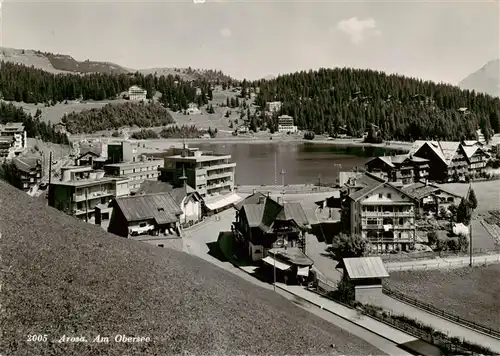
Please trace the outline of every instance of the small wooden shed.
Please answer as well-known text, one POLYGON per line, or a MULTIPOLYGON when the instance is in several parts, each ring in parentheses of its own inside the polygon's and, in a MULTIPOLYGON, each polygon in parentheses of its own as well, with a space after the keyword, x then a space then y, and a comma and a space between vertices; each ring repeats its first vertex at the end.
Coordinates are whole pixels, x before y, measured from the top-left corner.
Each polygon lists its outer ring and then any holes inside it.
POLYGON ((357 258, 344 258, 343 260, 344 270, 343 277, 354 289, 356 301, 366 304, 373 304, 375 300, 379 299, 382 295, 382 279, 389 277, 389 275, 380 257, 361 257, 357 258))

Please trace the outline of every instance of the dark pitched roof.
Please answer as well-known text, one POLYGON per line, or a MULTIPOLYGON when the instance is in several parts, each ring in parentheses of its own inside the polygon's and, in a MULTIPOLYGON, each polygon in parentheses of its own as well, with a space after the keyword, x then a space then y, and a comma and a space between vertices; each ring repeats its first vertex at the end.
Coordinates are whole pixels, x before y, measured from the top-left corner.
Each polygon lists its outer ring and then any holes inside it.
POLYGON ((190 194, 194 194, 197 198, 197 199, 201 199, 200 195, 191 187, 187 185, 180 187, 174 187, 172 184, 156 180, 145 180, 141 185, 136 194, 137 195, 164 193, 170 193, 176 203, 179 205, 181 204, 183 199, 190 194))
POLYGON ((301 266, 312 266, 315 262, 305 254, 297 247, 288 247, 286 248, 273 248, 268 251, 270 255, 276 256, 276 260, 283 260, 290 263, 301 266))
POLYGON ((259 227, 264 231, 268 231, 275 221, 280 220, 292 220, 300 226, 310 225, 308 219, 300 203, 285 203, 282 205, 270 198, 262 194, 254 194, 243 201, 243 206, 239 209, 244 212, 250 227, 259 227), (261 199, 265 200, 262 203, 261 199))
POLYGON ((145 180, 140 186, 136 193, 137 194, 146 194, 163 193, 170 192, 175 188, 169 183, 168 183, 156 180, 145 180))
POLYGON ((362 188, 351 193, 348 197, 353 200, 356 201, 382 186, 386 186, 391 188, 405 195, 411 199, 413 199, 413 197, 409 195, 404 191, 400 188, 395 185, 377 177, 367 173, 365 173, 363 177, 360 177, 365 179, 362 181, 366 184, 362 188))
POLYGON ((98 149, 93 147, 88 147, 80 150, 80 155, 76 158, 77 160, 88 154, 92 155, 95 157, 100 157, 101 155, 98 151, 98 149))
POLYGON ((460 198, 460 196, 456 194, 450 192, 443 189, 438 186, 431 184, 427 184, 422 182, 418 182, 413 184, 402 187, 401 190, 406 194, 414 199, 419 200, 430 195, 434 194, 438 194, 441 192, 460 198))
POLYGON ((276 218, 278 220, 293 220, 298 224, 302 226, 309 225, 309 222, 301 204, 296 202, 292 203, 284 203, 283 208, 278 214, 276 218))
POLYGON ((115 207, 121 210, 125 218, 128 222, 145 220, 150 219, 154 219, 157 224, 164 224, 178 221, 177 216, 183 213, 182 211, 176 203, 170 193, 156 193, 158 194, 137 195, 129 197, 117 198, 115 200, 115 207))
POLYGON ((246 280, 200 258, 168 248, 160 248, 107 233, 100 228, 80 221, 59 211, 45 206, 43 201, 33 198, 4 182, 0 182, 0 227, 2 236, 0 240, 2 279, 2 307, 8 311, 0 320, 2 331, 2 353, 8 355, 46 355, 49 345, 54 355, 83 355, 89 352, 88 343, 31 343, 19 342, 19 336, 33 332, 33 321, 45 332, 55 337, 65 335, 79 335, 92 338, 99 334, 112 337, 118 334, 150 336, 152 343, 111 343, 98 345, 99 352, 108 356, 135 355, 172 355, 184 352, 196 355, 218 355, 241 354, 264 355, 275 354, 302 355, 381 354, 383 353, 356 336, 298 307, 282 296, 259 286, 264 284, 252 279, 246 280))
POLYGON ((39 157, 17 157, 13 159, 12 160, 12 161, 18 170, 28 173, 35 169, 36 169, 37 165, 41 165, 41 161, 39 157))
POLYGON ((426 184, 421 182, 418 182, 401 188, 402 191, 413 198, 418 200, 428 196, 434 193, 435 192, 440 190, 440 188, 430 184, 426 184))
POLYGON ((261 197, 267 198, 267 196, 260 192, 257 192, 253 194, 244 199, 235 205, 236 210, 240 210, 245 204, 257 204, 259 201, 261 197))

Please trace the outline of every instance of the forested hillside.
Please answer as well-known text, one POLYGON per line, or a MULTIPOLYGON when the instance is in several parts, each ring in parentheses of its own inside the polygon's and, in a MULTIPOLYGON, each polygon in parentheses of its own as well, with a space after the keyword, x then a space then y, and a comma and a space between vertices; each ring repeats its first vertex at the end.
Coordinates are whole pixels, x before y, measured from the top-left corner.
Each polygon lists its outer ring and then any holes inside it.
MULTIPOLYGON (((500 132, 500 99, 466 90, 462 90, 454 86, 429 82, 367 70, 341 69, 321 69, 317 71, 301 72, 281 76, 272 80, 237 83, 221 83, 225 89, 241 84, 241 97, 249 97, 249 87, 261 89, 254 103, 264 108, 266 102, 279 100, 283 102, 281 113, 293 116, 300 129, 323 133, 337 134, 344 127, 350 135, 360 137, 367 131, 380 131, 381 138, 397 140, 438 139, 447 140, 474 139, 474 133, 480 126, 487 139, 491 134, 500 132)), ((0 97, 10 101, 23 101, 29 103, 64 101, 73 99, 94 100, 112 99, 133 85, 138 85, 146 89, 150 98, 157 91, 163 93, 160 102, 173 111, 186 109, 191 101, 200 105, 207 104, 212 97, 211 83, 204 80, 189 82, 184 81, 177 75, 160 76, 136 74, 90 74, 84 75, 54 74, 16 64, 2 62, 0 70, 0 97), (196 95, 196 87, 201 88, 201 96, 196 95)), ((277 117, 267 118, 261 109, 261 116, 249 115, 251 129, 270 128, 273 132, 277 127, 277 117)))
POLYGON ((72 113, 64 115, 61 120, 66 126, 66 128, 71 134, 90 133, 112 129, 116 130, 122 127, 145 127, 164 126, 175 122, 166 108, 157 103, 152 102, 148 104, 131 102, 121 104, 108 104, 102 108, 86 110, 76 113, 72 113))
POLYGON ((12 104, 7 104, 3 102, 0 102, 0 124, 4 124, 8 122, 22 122, 24 125, 27 132, 27 136, 34 138, 38 137, 44 141, 56 143, 69 144, 68 137, 64 134, 56 133, 53 126, 40 121, 36 114, 34 118, 29 114, 25 113, 23 109, 17 107, 12 104))
POLYGON ((133 85, 139 85, 148 91, 148 97, 153 97, 155 90, 164 94, 162 98, 166 105, 174 109, 187 109, 189 102, 195 101, 196 93, 196 87, 200 87, 204 96, 209 95, 210 85, 206 80, 192 83, 182 81, 178 76, 165 76, 143 75, 138 73, 132 74, 90 74, 83 75, 73 74, 53 74, 42 70, 5 62, 0 62, 0 97, 7 101, 12 101, 32 103, 61 102, 67 100, 98 100, 113 99, 133 85))
MULTIPOLYGON (((334 134, 342 127, 346 128, 351 135, 359 137, 371 128, 371 124, 378 126, 384 139, 407 140, 434 138, 446 140, 458 140, 464 138, 474 139, 474 132, 480 126, 487 136, 500 131, 499 115, 500 111, 500 99, 451 86, 368 70, 340 69, 322 69, 318 71, 300 72, 279 77, 273 80, 244 84, 250 86, 257 86, 261 89, 255 103, 263 108, 266 102, 275 101, 283 101, 282 113, 293 116, 299 128, 320 133, 326 132, 334 134)), ((268 120, 262 114, 261 118, 254 118, 255 125, 262 126, 267 120, 267 125, 276 126, 276 118, 268 120)))

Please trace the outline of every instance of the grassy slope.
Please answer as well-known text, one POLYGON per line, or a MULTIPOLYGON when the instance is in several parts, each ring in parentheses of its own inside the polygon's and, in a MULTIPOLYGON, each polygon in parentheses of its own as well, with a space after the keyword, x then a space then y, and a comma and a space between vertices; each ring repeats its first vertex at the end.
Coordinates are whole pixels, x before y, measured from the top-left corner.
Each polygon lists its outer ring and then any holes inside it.
POLYGON ((391 272, 391 276, 387 282, 388 286, 407 295, 468 320, 473 321, 500 330, 500 284, 496 282, 500 273, 500 265, 491 265, 484 267, 462 268, 447 270, 391 272))
POLYGON ((365 342, 295 306, 291 302, 272 292, 258 287, 198 258, 173 250, 160 248, 111 235, 94 226, 86 224, 42 204, 0 181, 1 268, 11 270, 2 274, 2 293, 0 297, 2 308, 0 350, 9 354, 24 355, 86 355, 95 354, 118 355, 166 355, 186 353, 203 355, 246 354, 382 354, 365 342), (66 335, 93 337, 98 334, 112 337, 117 334, 151 337, 152 342, 147 344, 125 344, 112 342, 108 344, 54 343, 26 343, 26 335, 39 333, 48 334, 50 340, 66 335))

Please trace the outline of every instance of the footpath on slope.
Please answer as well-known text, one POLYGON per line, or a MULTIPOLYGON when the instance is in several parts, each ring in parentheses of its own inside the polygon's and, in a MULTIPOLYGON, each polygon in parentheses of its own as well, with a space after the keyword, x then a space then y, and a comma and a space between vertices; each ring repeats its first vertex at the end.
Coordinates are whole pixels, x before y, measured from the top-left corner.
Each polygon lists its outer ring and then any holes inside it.
POLYGON ((470 328, 461 325, 405 303, 385 295, 384 295, 374 304, 394 314, 404 315, 407 317, 415 319, 426 325, 430 326, 446 334, 451 337, 456 337, 488 348, 500 355, 500 339, 498 339, 470 328))
POLYGON ((304 287, 300 286, 287 285, 282 283, 276 282, 276 287, 286 291, 319 307, 343 318, 353 323, 379 335, 397 344, 402 344, 418 340, 418 339, 397 329, 396 329, 360 313, 356 310, 342 305, 305 289, 304 287))

